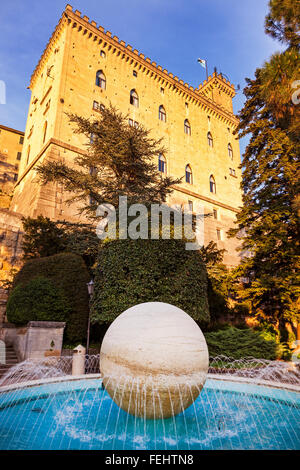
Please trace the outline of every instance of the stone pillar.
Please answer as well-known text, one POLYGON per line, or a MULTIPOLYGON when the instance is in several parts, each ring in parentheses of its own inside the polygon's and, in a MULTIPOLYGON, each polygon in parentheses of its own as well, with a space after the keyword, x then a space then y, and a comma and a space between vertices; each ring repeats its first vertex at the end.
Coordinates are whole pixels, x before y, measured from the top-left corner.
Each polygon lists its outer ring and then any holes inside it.
POLYGON ((82 345, 78 345, 73 351, 72 370, 72 375, 83 375, 85 372, 85 365, 86 349, 82 345))

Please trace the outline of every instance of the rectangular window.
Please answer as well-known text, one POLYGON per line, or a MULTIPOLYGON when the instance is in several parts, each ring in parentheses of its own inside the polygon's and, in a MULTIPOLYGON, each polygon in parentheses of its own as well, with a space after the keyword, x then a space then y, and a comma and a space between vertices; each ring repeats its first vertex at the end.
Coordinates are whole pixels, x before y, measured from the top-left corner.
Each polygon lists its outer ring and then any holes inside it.
POLYGON ((25 137, 21 136, 20 135, 19 144, 23 144, 24 140, 24 138, 25 137))
POLYGON ((89 170, 90 175, 92 176, 97 175, 97 167, 93 166, 91 166, 89 170))
POLYGON ((138 75, 136 70, 133 71, 133 76, 136 77, 138 76, 136 75, 138 75))
POLYGON ((218 241, 222 240, 222 234, 220 229, 217 229, 217 240, 220 240, 218 241))
POLYGON ((161 159, 159 159, 158 166, 159 171, 163 173, 167 172, 166 171, 165 166, 165 161, 161 159))
POLYGON ((97 111, 103 111, 105 107, 103 104, 96 101, 93 101, 93 109, 97 111))
POLYGON ((216 221, 218 218, 218 214, 217 209, 213 209, 213 216, 216 221))
POLYGON ((188 203, 188 207, 191 212, 193 212, 193 201, 189 200, 188 203))
POLYGON ((18 178, 18 174, 14 174, 14 181, 16 182, 18 178))
POLYGON ((17 160, 20 160, 21 158, 21 152, 18 152, 17 155, 17 160))
POLYGON ((162 86, 160 89, 161 94, 163 95, 164 93, 164 89, 162 86))
POLYGON ((94 199, 93 196, 89 196, 89 204, 92 205, 96 203, 95 197, 94 199))

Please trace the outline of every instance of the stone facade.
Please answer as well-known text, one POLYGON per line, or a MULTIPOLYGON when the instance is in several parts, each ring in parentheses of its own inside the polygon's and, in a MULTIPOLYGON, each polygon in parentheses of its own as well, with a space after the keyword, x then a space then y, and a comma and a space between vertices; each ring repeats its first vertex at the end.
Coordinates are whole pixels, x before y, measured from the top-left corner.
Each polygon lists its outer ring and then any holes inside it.
POLYGON ((72 165, 76 155, 86 152, 86 140, 82 135, 74 134, 66 113, 74 113, 87 117, 99 117, 97 107, 111 103, 128 116, 132 123, 137 122, 152 130, 153 137, 158 138, 162 137, 166 148, 166 173, 178 177, 184 176, 187 164, 192 169, 192 178, 190 182, 185 181, 175 189, 168 202, 182 204, 200 202, 204 207, 205 212, 213 215, 205 220, 205 245, 212 239, 221 248, 226 248, 225 263, 230 266, 237 264, 239 259, 236 251, 237 240, 227 239, 226 232, 233 224, 237 212, 242 203, 240 185, 241 176, 239 143, 233 134, 237 121, 232 108, 232 100, 235 94, 234 87, 220 74, 215 73, 195 89, 121 40, 76 10, 68 4, 32 75, 30 85, 31 95, 19 176, 11 205, 12 211, 35 217, 42 214, 54 220, 63 219, 74 221, 79 219, 75 205, 66 205, 67 195, 59 184, 40 185, 35 172, 36 167, 46 159, 62 160, 72 165), (137 107, 130 103, 130 94, 133 89, 137 93, 139 102, 137 107), (95 83, 98 70, 105 76, 105 83, 95 83), (159 119, 160 105, 165 111, 167 119, 159 119), (214 178, 216 191, 211 191, 210 176, 214 178), (208 132, 212 136, 213 146, 209 145, 208 132), (183 126, 187 119, 190 126, 190 131, 183 126))
POLYGON ((0 324, 4 321, 6 305, 8 295, 8 291, 6 283, 11 281, 15 271, 21 267, 22 261, 22 214, 14 213, 7 209, 0 209, 0 324))
POLYGON ((19 131, 2 125, 0 125, 0 208, 9 208, 10 203, 13 191, 14 185, 17 180, 20 162, 24 137, 24 132, 19 131))

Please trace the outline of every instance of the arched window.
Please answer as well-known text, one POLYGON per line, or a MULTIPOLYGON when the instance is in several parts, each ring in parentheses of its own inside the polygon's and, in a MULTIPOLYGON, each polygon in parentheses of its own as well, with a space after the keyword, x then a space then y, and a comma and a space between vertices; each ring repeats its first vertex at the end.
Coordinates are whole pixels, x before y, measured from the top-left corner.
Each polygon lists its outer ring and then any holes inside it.
POLYGON ((232 147, 230 143, 228 143, 228 154, 231 159, 233 159, 233 152, 232 147))
POLYGON ((186 119, 185 118, 184 125, 184 130, 185 134, 190 135, 191 135, 191 127, 189 121, 186 119))
POLYGON ((166 113, 165 109, 163 105, 160 105, 159 108, 159 119, 165 122, 166 122, 166 113))
POLYGON ((192 174, 192 170, 190 166, 191 165, 186 165, 185 170, 185 179, 187 183, 192 184, 193 180, 192 174))
POLYGON ((47 121, 45 121, 43 129, 43 143, 45 143, 47 130, 47 121))
POLYGON ((213 147, 213 138, 211 133, 209 131, 207 134, 208 145, 211 147, 213 147))
POLYGON ((158 170, 162 173, 166 173, 166 161, 165 157, 161 154, 159 154, 158 161, 158 170))
POLYGON ((96 85, 105 90, 106 88, 106 78, 102 70, 98 70, 96 74, 96 85))
POLYGON ((210 188, 210 192, 212 193, 216 193, 216 185, 215 180, 213 176, 214 175, 211 175, 209 180, 210 188))
POLYGON ((138 95, 135 89, 132 89, 130 93, 130 104, 138 108, 139 106, 139 100, 138 95))

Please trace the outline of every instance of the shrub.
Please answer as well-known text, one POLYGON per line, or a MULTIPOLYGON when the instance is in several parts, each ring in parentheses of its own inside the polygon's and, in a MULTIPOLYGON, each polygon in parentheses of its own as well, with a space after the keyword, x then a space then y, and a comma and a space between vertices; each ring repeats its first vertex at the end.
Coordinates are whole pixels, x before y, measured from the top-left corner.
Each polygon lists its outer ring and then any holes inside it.
POLYGON ((25 286, 30 281, 41 276, 50 280, 58 291, 63 293, 69 303, 70 307, 65 333, 65 338, 70 342, 74 342, 83 341, 86 336, 87 323, 89 307, 88 300, 88 296, 86 284, 90 278, 89 274, 83 260, 79 255, 68 253, 62 253, 43 258, 39 258, 28 261, 17 274, 14 280, 14 287, 21 285, 25 286))
POLYGON ((70 310, 70 306, 62 291, 56 288, 50 280, 43 277, 36 277, 24 285, 21 284, 14 288, 7 303, 7 315, 8 321, 17 324, 24 324, 30 321, 67 321, 70 310))
POLYGON ((97 264, 95 282, 95 291, 92 318, 94 322, 110 323, 122 312, 132 306, 143 302, 158 301, 169 303, 181 308, 189 314, 193 319, 201 324, 207 324, 209 320, 209 315, 207 295, 207 281, 206 270, 200 254, 195 251, 186 251, 184 240, 145 240, 141 239, 135 240, 115 240, 103 244, 100 250, 97 264))
POLYGON ((249 356, 259 358, 272 360, 276 359, 277 353, 277 342, 273 339, 266 339, 258 332, 254 331, 251 329, 239 329, 234 327, 230 327, 214 332, 204 333, 207 343, 210 357, 214 357, 218 355, 223 355, 237 359, 249 356))

